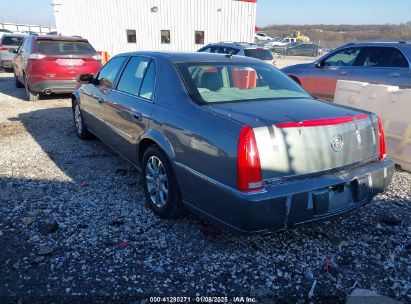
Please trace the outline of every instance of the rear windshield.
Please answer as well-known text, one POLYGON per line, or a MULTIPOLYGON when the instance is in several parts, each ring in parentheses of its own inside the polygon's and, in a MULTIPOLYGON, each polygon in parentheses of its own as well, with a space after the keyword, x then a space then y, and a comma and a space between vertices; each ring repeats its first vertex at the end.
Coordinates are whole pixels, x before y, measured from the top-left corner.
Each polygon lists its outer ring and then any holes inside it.
POLYGON ((269 50, 261 48, 258 49, 246 49, 244 50, 245 56, 256 58, 262 60, 271 60, 273 59, 273 55, 272 54, 269 50))
POLYGON ((17 37, 5 36, 7 37, 2 37, 2 44, 5 45, 15 46, 19 46, 20 42, 22 41, 23 37, 17 37))
POLYGON ((67 54, 86 54, 93 55, 97 53, 93 48, 88 42, 80 41, 63 41, 41 40, 37 40, 37 49, 39 53, 44 54, 58 55, 67 54))
POLYGON ((274 67, 264 64, 214 62, 206 63, 176 63, 178 69, 190 93, 199 104, 238 102, 261 100, 268 100, 290 98, 305 98, 310 97, 299 85, 274 67))

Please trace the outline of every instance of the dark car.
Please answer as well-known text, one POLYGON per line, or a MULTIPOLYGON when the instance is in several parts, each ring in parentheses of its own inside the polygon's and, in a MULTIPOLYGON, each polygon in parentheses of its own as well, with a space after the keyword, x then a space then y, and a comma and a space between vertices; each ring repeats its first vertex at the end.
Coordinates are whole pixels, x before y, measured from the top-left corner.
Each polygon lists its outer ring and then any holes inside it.
POLYGON ((306 90, 314 96, 323 99, 333 100, 336 88, 336 84, 338 80, 346 80, 361 81, 371 83, 392 85, 399 86, 403 88, 411 88, 411 71, 410 67, 411 59, 411 43, 405 41, 395 42, 357 42, 347 44, 327 54, 313 63, 293 65, 281 70, 290 76, 306 90))
POLYGON ((30 35, 26 36, 16 51, 13 62, 16 87, 25 87, 27 99, 31 101, 39 100, 40 94, 49 95, 53 93, 59 94, 64 93, 72 93, 77 85, 76 78, 78 74, 87 73, 95 73, 102 67, 101 58, 86 39, 75 37, 53 36, 36 36, 30 35))
POLYGON ((275 231, 296 225, 330 217, 366 204, 378 193, 384 191, 390 182, 394 171, 393 161, 386 157, 385 140, 381 123, 375 114, 315 100, 293 81, 274 67, 252 58, 204 53, 135 52, 115 56, 94 76, 80 75, 79 80, 84 84, 72 94, 73 117, 79 138, 87 138, 94 134, 141 171, 143 187, 148 203, 156 214, 164 218, 176 217, 186 207, 218 224, 245 232, 260 232, 275 231))
POLYGON ((301 43, 297 44, 288 46, 285 47, 285 55, 294 56, 310 56, 315 57, 319 55, 319 46, 311 43, 301 43))

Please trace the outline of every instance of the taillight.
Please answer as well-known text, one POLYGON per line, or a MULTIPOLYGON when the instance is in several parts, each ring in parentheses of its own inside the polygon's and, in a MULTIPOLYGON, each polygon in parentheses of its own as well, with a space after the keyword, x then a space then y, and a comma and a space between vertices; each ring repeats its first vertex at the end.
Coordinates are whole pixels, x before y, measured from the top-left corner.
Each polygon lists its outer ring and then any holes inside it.
POLYGON ((381 121, 380 117, 377 117, 378 121, 378 128, 379 146, 379 160, 382 160, 386 158, 386 144, 384 132, 383 126, 381 121))
POLYGON ((2 41, 0 38, 0 50, 9 50, 6 48, 2 47, 2 41))
POLYGON ((260 160, 255 137, 253 130, 249 126, 244 126, 240 132, 238 144, 237 173, 237 186, 239 190, 243 191, 247 191, 258 190, 262 188, 262 176, 260 160))
POLYGON ((46 56, 42 54, 33 53, 35 54, 31 54, 27 57, 30 59, 40 60, 45 58, 46 56))

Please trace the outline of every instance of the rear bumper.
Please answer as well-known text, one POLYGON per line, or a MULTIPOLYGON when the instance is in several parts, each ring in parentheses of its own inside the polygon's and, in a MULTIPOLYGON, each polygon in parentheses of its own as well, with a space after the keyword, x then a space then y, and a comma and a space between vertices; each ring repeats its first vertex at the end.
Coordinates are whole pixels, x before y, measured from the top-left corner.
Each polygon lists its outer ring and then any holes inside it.
POLYGON ((179 184, 186 206, 217 224, 245 233, 262 233, 276 231, 302 224, 326 219, 349 211, 369 203, 374 196, 386 189, 391 181, 394 171, 394 163, 390 158, 383 161, 376 161, 345 171, 334 174, 326 175, 269 186, 262 192, 247 194, 222 185, 180 165, 176 164, 176 172, 179 181, 184 180, 179 184))
POLYGON ((62 94, 67 93, 71 93, 75 90, 77 85, 77 81, 75 80, 49 80, 45 81, 40 81, 30 85, 30 89, 34 92, 44 93, 47 89, 54 93, 62 94))

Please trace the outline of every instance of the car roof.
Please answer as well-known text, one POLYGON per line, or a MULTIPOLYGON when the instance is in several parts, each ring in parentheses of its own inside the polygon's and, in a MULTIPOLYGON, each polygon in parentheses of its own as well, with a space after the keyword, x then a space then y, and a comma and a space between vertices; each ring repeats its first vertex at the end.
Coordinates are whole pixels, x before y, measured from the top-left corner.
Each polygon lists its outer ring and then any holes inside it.
POLYGON ((137 52, 133 52, 123 53, 115 56, 148 56, 156 58, 162 58, 171 62, 202 62, 200 61, 211 62, 215 61, 222 62, 238 62, 261 63, 261 60, 250 57, 241 56, 224 54, 220 54, 204 52, 178 52, 156 51, 141 51, 137 52))
POLYGON ((254 43, 242 42, 233 42, 229 41, 231 42, 225 42, 211 43, 205 46, 222 46, 238 48, 249 49, 261 48, 265 48, 265 47, 254 43))

